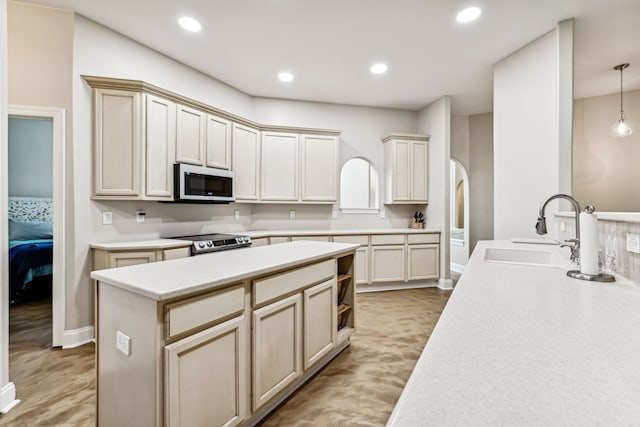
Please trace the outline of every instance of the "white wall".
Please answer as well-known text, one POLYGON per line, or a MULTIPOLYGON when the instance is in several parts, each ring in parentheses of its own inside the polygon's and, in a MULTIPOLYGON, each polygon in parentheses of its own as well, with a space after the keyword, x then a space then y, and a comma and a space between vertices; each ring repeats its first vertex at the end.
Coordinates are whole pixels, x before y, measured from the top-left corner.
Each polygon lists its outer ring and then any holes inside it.
MULTIPOLYGON (((637 187, 640 182, 640 169, 637 164, 640 157, 640 90, 624 92, 624 105, 625 117, 635 124, 634 134, 622 139, 612 137, 611 130, 613 124, 617 122, 620 108, 620 94, 616 93, 608 95, 578 99, 574 102, 573 189, 574 195, 583 205, 592 204, 600 212, 640 212, 640 192, 637 187)), ((618 77, 611 71, 612 77, 618 77)))
POLYGON ((566 81, 566 61, 571 59, 571 52, 567 52, 566 37, 572 37, 572 27, 559 26, 497 63, 494 70, 494 234, 496 239, 506 239, 513 237, 535 237, 534 227, 540 203, 547 197, 556 193, 570 191, 570 177, 567 183, 567 176, 571 169, 571 157, 567 155, 567 147, 571 148, 571 131, 566 132, 566 127, 571 125, 571 115, 567 117, 566 96, 571 100, 572 92, 565 89, 571 81, 566 81))
POLYGON ((450 237, 449 225, 449 171, 451 128, 451 104, 449 96, 445 96, 420 111, 418 117, 418 133, 430 135, 429 146, 429 202, 426 214, 427 227, 439 227, 441 231, 440 273, 440 277, 446 280, 450 279, 450 256, 447 243, 450 237))

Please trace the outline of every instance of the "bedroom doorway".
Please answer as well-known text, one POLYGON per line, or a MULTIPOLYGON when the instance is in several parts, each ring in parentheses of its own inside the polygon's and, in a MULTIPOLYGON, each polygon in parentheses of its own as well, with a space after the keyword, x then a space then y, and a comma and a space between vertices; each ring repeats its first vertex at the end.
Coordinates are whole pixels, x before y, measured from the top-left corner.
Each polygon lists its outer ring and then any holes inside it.
MULTIPOLYGON (((8 182, 10 191, 8 204, 10 209, 14 209, 15 215, 25 220, 38 223, 39 235, 31 235, 31 227, 24 239, 46 237, 40 234, 49 232, 53 241, 51 293, 51 338, 53 347, 64 346, 65 292, 65 273, 64 262, 65 246, 64 213, 64 191, 65 109, 31 106, 9 105, 9 145, 11 145, 11 133, 12 122, 19 129, 38 129, 34 132, 40 132, 50 145, 49 149, 31 153, 23 152, 13 159, 9 158, 8 182), (45 169, 50 176, 48 182, 42 182, 46 177, 37 178, 38 173, 26 174, 18 174, 20 182, 12 182, 12 169, 16 170, 28 168, 29 155, 33 156, 33 166, 45 169), (44 190, 24 190, 19 187, 34 188, 40 187, 44 190), (24 191, 27 197, 11 197, 24 191)), ((35 274, 46 274, 46 265, 41 271, 39 267, 34 268, 35 274)), ((11 299, 11 290, 8 285, 3 294, 11 299)), ((20 223, 16 229, 20 231, 20 223)))

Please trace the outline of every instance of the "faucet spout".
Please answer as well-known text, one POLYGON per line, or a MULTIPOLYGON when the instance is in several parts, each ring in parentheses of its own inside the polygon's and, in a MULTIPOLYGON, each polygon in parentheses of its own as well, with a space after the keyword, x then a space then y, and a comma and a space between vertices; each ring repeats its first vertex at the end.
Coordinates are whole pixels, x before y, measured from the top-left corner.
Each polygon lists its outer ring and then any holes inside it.
POLYGON ((566 194, 556 194, 549 197, 543 201, 540 207, 538 219, 535 227, 537 234, 542 235, 547 233, 545 210, 548 204, 555 199, 562 198, 568 200, 572 205, 575 211, 575 239, 567 240, 573 244, 569 245, 571 248, 571 257, 572 261, 578 261, 580 252, 580 229, 579 216, 581 209, 579 203, 572 197, 566 194))

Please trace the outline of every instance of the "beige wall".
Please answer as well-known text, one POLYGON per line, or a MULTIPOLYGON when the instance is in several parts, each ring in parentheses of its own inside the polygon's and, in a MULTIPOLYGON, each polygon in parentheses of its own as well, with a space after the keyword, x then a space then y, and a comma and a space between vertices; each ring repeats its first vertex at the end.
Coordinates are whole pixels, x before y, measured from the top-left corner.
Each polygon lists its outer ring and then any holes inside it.
MULTIPOLYGON (((23 3, 10 1, 8 5, 8 52, 9 60, 8 81, 9 103, 13 104, 64 108, 66 112, 66 142, 65 159, 67 170, 71 172, 74 160, 73 153, 72 114, 72 87, 74 16, 71 12, 35 6, 23 3)), ((74 227, 67 227, 65 231, 66 251, 66 271, 72 271, 74 265, 73 250, 74 227)), ((67 173, 65 185, 66 199, 65 211, 73 212, 73 182, 70 178, 71 174, 67 173)), ((73 313, 75 304, 73 294, 69 290, 73 277, 67 277, 66 305, 73 313)), ((64 328, 69 330, 69 316, 64 328)), ((67 222, 72 221, 72 216, 67 216, 67 222)))
POLYGON ((574 100, 573 171, 573 194, 582 205, 593 204, 598 211, 619 212, 640 212, 640 192, 637 187, 640 182, 640 168, 638 164, 640 156, 640 96, 640 90, 624 93, 624 105, 625 117, 635 124, 634 134, 620 140, 612 136, 611 128, 617 121, 620 108, 620 93, 574 100))
POLYGON ((494 236, 494 215, 493 211, 494 201, 493 191, 494 187, 493 150, 493 113, 469 116, 469 153, 470 163, 469 167, 470 193, 470 248, 472 252, 479 240, 492 240, 494 236))

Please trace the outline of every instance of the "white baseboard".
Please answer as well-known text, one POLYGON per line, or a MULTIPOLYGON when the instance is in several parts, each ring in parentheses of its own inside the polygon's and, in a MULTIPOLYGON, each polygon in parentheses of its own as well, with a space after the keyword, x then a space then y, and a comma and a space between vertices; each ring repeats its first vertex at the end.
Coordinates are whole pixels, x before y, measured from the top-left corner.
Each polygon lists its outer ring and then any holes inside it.
POLYGON ((65 330, 63 336, 63 343, 62 348, 67 349, 74 348, 88 343, 94 340, 94 326, 88 326, 72 330, 65 330))
POLYGON ((461 274, 463 273, 465 269, 465 265, 457 264, 452 262, 451 264, 450 262, 450 268, 451 270, 461 274))
POLYGON ((15 386, 13 382, 9 382, 0 389, 0 414, 6 414, 10 410, 20 403, 20 400, 16 399, 16 393, 15 386))
POLYGON ((439 279, 438 284, 438 288, 444 290, 452 290, 453 288, 453 283, 452 279, 439 279))
POLYGON ((409 289, 426 288, 439 286, 437 281, 426 281, 424 282, 392 282, 388 283, 368 284, 358 284, 356 287, 356 292, 359 293, 376 292, 385 291, 389 291, 405 289, 409 289))

